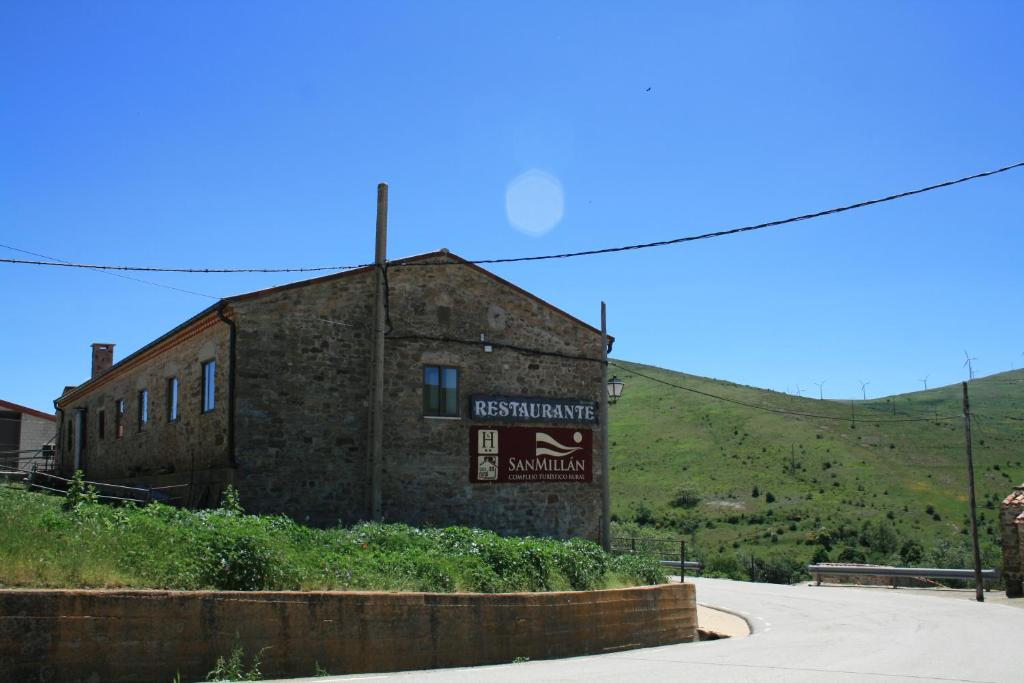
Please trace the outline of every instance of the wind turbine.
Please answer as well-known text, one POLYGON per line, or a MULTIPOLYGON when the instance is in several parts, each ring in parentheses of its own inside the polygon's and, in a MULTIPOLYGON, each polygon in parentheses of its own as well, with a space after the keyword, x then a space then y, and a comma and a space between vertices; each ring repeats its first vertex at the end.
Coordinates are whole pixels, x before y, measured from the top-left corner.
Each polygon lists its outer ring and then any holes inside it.
POLYGON ((820 382, 814 382, 819 388, 819 400, 823 400, 823 393, 822 388, 826 381, 827 380, 823 380, 820 382))
POLYGON ((918 379, 924 384, 924 389, 927 390, 927 381, 930 375, 926 375, 926 377, 922 379, 918 379))
POLYGON ((972 361, 978 359, 975 357, 970 357, 967 351, 964 350, 966 360, 962 367, 967 367, 969 371, 969 379, 973 381, 974 375, 973 370, 972 361))
POLYGON ((798 396, 802 396, 802 392, 803 392, 802 388, 801 388, 798 383, 796 386, 796 393, 798 396))
POLYGON ((866 401, 866 386, 870 384, 870 381, 866 382, 859 380, 857 381, 861 384, 862 392, 862 399, 866 401))

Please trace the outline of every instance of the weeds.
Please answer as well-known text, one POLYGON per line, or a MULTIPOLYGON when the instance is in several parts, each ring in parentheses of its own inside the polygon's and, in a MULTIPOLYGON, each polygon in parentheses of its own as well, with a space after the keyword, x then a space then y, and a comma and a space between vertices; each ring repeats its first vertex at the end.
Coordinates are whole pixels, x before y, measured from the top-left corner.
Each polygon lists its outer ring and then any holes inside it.
POLYGON ((84 488, 69 512, 56 497, 5 487, 0 490, 0 586, 135 587, 178 589, 262 590, 352 590, 508 592, 525 591, 575 590, 664 582, 665 573, 654 559, 644 558, 628 561, 612 558, 593 542, 577 539, 566 542, 551 539, 504 537, 490 531, 461 527, 420 529, 400 524, 361 523, 348 528, 312 529, 285 517, 246 515, 236 495, 226 494, 221 508, 195 512, 157 504, 116 507, 92 502, 84 488))
POLYGON ((264 647, 254 655, 248 667, 244 664, 244 650, 240 645, 236 645, 232 650, 231 654, 226 658, 222 656, 217 658, 214 668, 206 675, 207 681, 262 681, 262 674, 260 668, 262 658, 268 647, 264 647))

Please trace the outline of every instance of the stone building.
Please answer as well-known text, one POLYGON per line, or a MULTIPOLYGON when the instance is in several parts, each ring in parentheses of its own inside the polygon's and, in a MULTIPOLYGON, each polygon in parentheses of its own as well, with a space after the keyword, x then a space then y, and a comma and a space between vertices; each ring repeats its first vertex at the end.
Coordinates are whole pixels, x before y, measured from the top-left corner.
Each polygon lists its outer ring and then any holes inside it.
POLYGON ((1006 593, 1008 597, 1024 597, 1024 484, 1015 487, 1013 492, 1002 502, 1000 513, 1000 524, 1003 555, 1003 575, 1006 587, 1006 593))
POLYGON ((52 461, 56 431, 55 416, 24 406, 6 401, 0 399, 0 466, 4 465, 22 470, 30 470, 34 466, 45 470, 52 461))
MULTIPOLYGON (((89 480, 157 486, 190 484, 178 490, 184 505, 214 506, 227 483, 235 485, 248 512, 281 513, 321 527, 370 518, 373 471, 368 458, 370 389, 376 268, 368 267, 223 299, 114 365, 112 344, 94 344, 92 378, 57 398, 60 468, 67 474, 82 468, 89 480)), ((422 525, 471 524, 505 533, 600 539, 602 500, 601 438, 597 411, 604 389, 600 331, 476 265, 443 250, 388 263, 386 270, 388 331, 385 342, 382 470, 378 479, 383 520, 422 525)))

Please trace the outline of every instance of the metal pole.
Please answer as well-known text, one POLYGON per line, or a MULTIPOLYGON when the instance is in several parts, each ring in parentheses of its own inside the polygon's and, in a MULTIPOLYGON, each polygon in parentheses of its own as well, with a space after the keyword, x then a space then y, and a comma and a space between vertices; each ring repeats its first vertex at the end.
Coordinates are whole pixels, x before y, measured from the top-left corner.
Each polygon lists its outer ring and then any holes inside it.
POLYGON ((371 519, 378 522, 382 520, 382 464, 384 372, 385 312, 385 282, 388 194, 388 185, 381 182, 378 186, 376 226, 375 258, 376 272, 376 289, 371 416, 371 519))
POLYGON ((601 441, 602 501, 601 536, 602 545, 605 551, 610 552, 611 548, 610 527, 609 449, 608 438, 608 394, 607 390, 608 376, 608 339, 606 321, 606 303, 601 301, 601 337, 602 379, 600 393, 599 413, 601 441))
POLYGON ((971 425, 967 382, 962 382, 964 427, 968 473, 969 505, 976 594, 976 600, 984 603, 984 589, 981 568, 981 563, 977 527, 975 486, 971 434, 971 425))

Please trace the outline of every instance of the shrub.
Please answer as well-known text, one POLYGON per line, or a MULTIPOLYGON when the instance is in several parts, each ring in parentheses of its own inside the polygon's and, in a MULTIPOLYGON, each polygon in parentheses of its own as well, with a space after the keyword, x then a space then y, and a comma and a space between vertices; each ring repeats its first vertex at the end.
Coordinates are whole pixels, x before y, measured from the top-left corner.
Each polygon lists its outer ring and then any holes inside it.
POLYGON ((698 505, 701 499, 697 493, 689 490, 682 489, 677 491, 676 495, 669 504, 674 507, 689 509, 698 505))
POLYGON ((237 489, 233 485, 228 484, 223 493, 220 505, 220 509, 233 514, 244 514, 244 510, 240 501, 240 495, 237 489))
POLYGON ((800 562, 792 558, 783 556, 772 556, 765 558, 749 556, 742 560, 750 581, 757 582, 787 584, 791 584, 801 580, 806 576, 804 565, 800 562))
POLYGON ((749 576, 741 561, 736 554, 720 554, 709 557, 705 560, 701 576, 710 577, 726 578, 734 580, 747 580, 749 576))
POLYGON ((866 555, 859 549, 847 546, 847 547, 842 548, 837 557, 837 560, 842 563, 847 563, 862 564, 866 562, 866 555))
POLYGON ((560 571, 568 580, 573 590, 588 590, 595 587, 608 569, 608 557, 600 547, 592 542, 576 538, 561 545, 559 551, 555 553, 555 560, 560 571))
POLYGON ((904 565, 909 566, 915 566, 923 560, 924 556, 924 550, 921 544, 915 540, 911 539, 904 542, 899 551, 900 557, 904 565))
MULTIPOLYGON (((503 592, 598 588, 613 583, 662 582, 665 574, 655 560, 646 557, 616 561, 595 544, 581 539, 564 542, 552 539, 502 537, 490 531, 468 528, 420 529, 400 524, 360 524, 350 528, 312 529, 284 517, 246 515, 232 502, 220 509, 195 512, 158 504, 118 507, 77 503, 72 514, 62 510, 63 499, 9 488, 0 488, 0 524, 8 533, 0 535, 0 583, 13 586, 112 587, 249 590, 286 588, 322 590, 327 589, 503 592)), ((655 538, 664 535, 650 527, 636 528, 643 531, 629 535, 655 538)))
POLYGON ((640 525, 652 525, 657 521, 652 511, 645 503, 641 503, 636 506, 636 511, 634 515, 634 521, 640 525))
POLYGON ((83 470, 76 470, 69 484, 62 506, 65 511, 79 510, 82 506, 95 504, 99 502, 98 494, 96 489, 91 483, 85 482, 83 470))
POLYGON ((666 576, 666 571, 655 558, 643 555, 629 554, 612 556, 608 566, 609 571, 636 583, 652 585, 665 582, 666 576))

